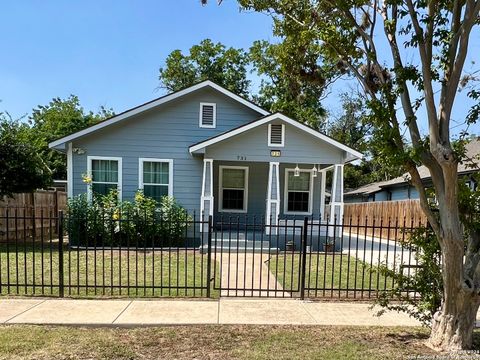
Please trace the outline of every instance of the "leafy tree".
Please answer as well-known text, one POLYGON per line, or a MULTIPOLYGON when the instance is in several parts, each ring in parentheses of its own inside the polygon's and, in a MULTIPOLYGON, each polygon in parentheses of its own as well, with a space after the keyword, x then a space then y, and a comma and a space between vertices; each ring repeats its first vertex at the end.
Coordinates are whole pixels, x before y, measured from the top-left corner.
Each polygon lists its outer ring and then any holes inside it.
POLYGON ((48 144, 52 141, 85 128, 113 115, 113 111, 102 107, 98 113, 87 112, 81 107, 80 102, 77 96, 72 95, 65 99, 55 98, 46 106, 41 105, 34 109, 29 120, 32 130, 38 140, 38 147, 39 153, 52 171, 52 175, 54 179, 66 179, 66 156, 48 148, 48 144))
MULTIPOLYGON (((274 17, 274 34, 280 37, 288 47, 288 56, 280 57, 286 68, 312 76, 310 81, 315 82, 319 73, 326 77, 332 76, 323 69, 337 69, 338 74, 347 73, 361 85, 368 98, 369 121, 373 127, 373 137, 380 156, 390 163, 409 172, 412 183, 419 192, 420 202, 441 249, 443 290, 442 306, 433 317, 429 344, 434 348, 446 351, 471 347, 476 314, 480 304, 480 238, 477 227, 464 225, 465 216, 457 182, 459 160, 463 151, 461 144, 454 147, 451 129, 451 116, 462 78, 469 82, 464 70, 469 45, 478 44, 479 36, 472 36, 472 30, 479 25, 480 0, 472 0, 443 2, 435 0, 416 2, 412 0, 394 1, 365 0, 361 1, 343 0, 337 2, 309 0, 299 2, 295 0, 238 0, 244 8, 267 12, 274 17), (431 209, 417 166, 422 164, 429 168, 438 205, 437 212, 431 209), (427 135, 421 132, 419 113, 423 113, 427 123, 427 135)), ((467 131, 469 125, 478 120, 480 91, 472 89, 467 94, 475 105, 468 114, 463 131, 467 131)))
POLYGON ((339 100, 342 106, 342 110, 338 116, 332 115, 328 117, 332 119, 327 125, 327 134, 333 138, 361 152, 365 155, 365 159, 359 163, 347 164, 344 170, 344 186, 348 189, 353 189, 372 182, 387 180, 401 175, 403 171, 397 166, 392 166, 378 155, 378 151, 373 140, 373 129, 372 125, 368 120, 368 112, 366 104, 367 100, 364 95, 355 91, 340 93, 339 100))
POLYGON ((211 80, 239 95, 247 96, 250 82, 247 78, 247 66, 249 61, 247 53, 243 49, 227 48, 223 44, 219 43, 214 44, 210 39, 205 39, 198 44, 191 47, 188 54, 184 54, 179 50, 175 50, 169 54, 165 62, 165 66, 160 68, 159 73, 159 79, 161 82, 161 86, 172 92, 182 89, 204 80, 211 80))
MULTIPOLYGON (((327 134, 333 138, 363 153, 368 156, 369 146, 369 138, 371 135, 371 125, 365 122, 366 112, 364 105, 364 99, 358 94, 345 92, 339 95, 342 107, 341 113, 337 116, 330 116, 331 121, 327 125, 327 134)), ((369 160, 365 160, 358 164, 347 164, 344 169, 344 185, 346 189, 352 189, 357 188, 372 181, 372 171, 369 160)))
MULTIPOLYGON (((281 67, 277 57, 282 55, 282 45, 274 45, 262 40, 254 43, 248 52, 242 49, 228 48, 220 43, 214 44, 210 39, 206 39, 191 47, 188 54, 184 54, 179 50, 175 50, 167 56, 164 67, 160 68, 160 76, 161 86, 170 91, 176 91, 204 80, 209 79, 244 97, 250 98, 258 104, 272 112, 278 111, 305 123, 317 129, 324 129, 324 125, 326 112, 321 103, 324 88, 304 81, 301 76, 293 76, 294 72, 288 71, 281 67), (250 81, 247 70, 260 76, 261 82, 258 94, 251 97, 249 91, 250 81)), ((324 79, 318 79, 323 83, 324 79)))
POLYGON ((15 193, 31 192, 37 189, 47 186, 51 181, 51 172, 37 151, 37 141, 31 132, 27 124, 9 119, 7 115, 0 113, 0 197, 5 195, 11 196, 15 193))
POLYGON ((263 107, 273 112, 277 111, 309 125, 314 128, 324 130, 325 126, 326 112, 321 102, 324 96, 324 92, 325 80, 323 76, 319 76, 316 82, 313 83, 304 79, 306 75, 296 69, 289 68, 296 66, 296 62, 282 62, 281 57, 288 56, 285 44, 271 44, 266 41, 256 41, 250 49, 249 55, 255 72, 261 77, 261 82, 259 93, 252 98, 263 107))

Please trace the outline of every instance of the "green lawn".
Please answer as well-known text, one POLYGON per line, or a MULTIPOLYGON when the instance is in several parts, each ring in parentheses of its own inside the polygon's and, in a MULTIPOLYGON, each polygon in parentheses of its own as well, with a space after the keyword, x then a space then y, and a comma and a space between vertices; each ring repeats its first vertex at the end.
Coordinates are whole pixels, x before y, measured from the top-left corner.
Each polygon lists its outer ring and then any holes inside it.
POLYGON ((422 344, 428 335, 428 330, 420 328, 348 327, 295 326, 212 325, 208 326, 183 326, 127 329, 123 328, 91 328, 28 326, 0 326, 0 359, 191 359, 358 359, 362 360, 375 359, 398 359, 417 358, 421 355, 432 356, 433 352, 422 344))
MULTIPOLYGON (((376 268, 353 257, 337 253, 319 253, 307 254, 306 263, 306 288, 321 290, 310 290, 310 296, 336 296, 340 295, 345 296, 345 289, 350 289, 348 296, 351 297, 355 288, 358 292, 358 297, 372 296, 379 290, 387 290, 392 288, 392 279, 384 277, 376 268)), ((287 253, 272 257, 269 263, 269 267, 272 274, 276 274, 279 284, 286 290, 299 290, 300 259, 300 255, 287 253)))
MULTIPOLYGON (((170 252, 165 249, 159 249, 142 251, 112 250, 107 249, 94 251, 78 250, 74 249, 68 250, 65 246, 63 264, 64 272, 65 296, 74 296, 205 296, 207 280, 207 256, 192 250, 174 249, 170 252)), ((59 253, 57 244, 44 244, 43 251, 40 244, 33 245, 20 243, 18 247, 18 253, 15 253, 15 244, 9 245, 9 253, 5 244, 0 244, 0 264, 1 294, 40 295, 58 295, 59 273, 59 253), (13 284, 8 288, 7 283, 13 284)), ((218 295, 212 291, 213 296, 218 295)))
MULTIPOLYGON (((198 250, 187 249, 148 249, 144 251, 99 249, 97 251, 81 249, 68 249, 65 245, 63 262, 64 272, 65 296, 93 297, 98 296, 141 296, 145 297, 168 296, 206 296, 207 276, 207 255, 200 254, 198 250)), ((7 251, 7 244, 0 244, 0 277, 1 283, 0 294, 37 295, 59 295, 59 258, 58 243, 54 242, 43 245, 19 242, 16 250, 15 244, 10 244, 7 251)), ((391 279, 387 279, 368 264, 347 255, 318 253, 307 254, 306 288, 321 290, 308 292, 305 296, 328 296, 353 297, 353 290, 346 293, 342 289, 356 289, 358 298, 375 296, 377 290, 391 289, 392 285, 391 279)), ((273 255, 269 262, 270 272, 285 290, 294 292, 299 290, 300 258, 299 254, 280 253, 273 255)), ((211 287, 211 297, 218 297, 220 293, 211 287)), ((215 261, 212 257, 212 275, 215 261)), ((217 286, 220 281, 217 270, 217 286)))

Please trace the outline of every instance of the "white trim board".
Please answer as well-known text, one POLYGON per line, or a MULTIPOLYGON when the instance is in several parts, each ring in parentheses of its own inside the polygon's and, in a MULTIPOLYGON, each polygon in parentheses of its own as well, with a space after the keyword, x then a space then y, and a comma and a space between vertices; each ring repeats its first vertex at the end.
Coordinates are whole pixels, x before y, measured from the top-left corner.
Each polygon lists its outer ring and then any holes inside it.
POLYGON ((282 143, 278 144, 271 143, 271 133, 272 125, 279 125, 277 124, 270 124, 272 123, 268 124, 268 146, 271 147, 284 147, 285 145, 285 124, 280 124, 281 126, 281 142, 282 143))
POLYGON ((144 112, 163 104, 193 92, 206 87, 210 87, 233 99, 241 104, 246 106, 263 115, 271 114, 268 111, 258 106, 209 80, 207 80, 187 88, 162 97, 137 107, 131 109, 121 113, 97 124, 57 140, 49 143, 49 148, 54 148, 73 140, 108 126, 144 112))
POLYGON ((294 172, 295 169, 289 168, 285 168, 284 195, 284 214, 289 215, 312 215, 313 211, 313 200, 314 182, 313 173, 311 169, 300 169, 300 172, 305 172, 310 174, 309 197, 308 212, 302 212, 288 211, 288 172, 294 172))
MULTIPOLYGON (((169 159, 147 158, 139 158, 139 170, 138 177, 139 185, 139 189, 143 190, 145 185, 143 181, 143 168, 144 162, 169 163, 169 173, 168 194, 169 196, 173 196, 173 159, 169 159)), ((164 184, 146 184, 149 185, 166 185, 164 184)))
POLYGON ((200 102, 199 119, 199 127, 202 128, 216 128, 216 103, 214 103, 200 102), (213 108, 213 124, 211 125, 207 125, 203 124, 203 107, 205 106, 212 106, 213 108))
POLYGON ((72 199, 73 195, 73 146, 71 142, 67 144, 67 197, 72 199))
POLYGON ((189 151, 191 154, 204 148, 227 139, 259 126, 270 122, 271 121, 279 119, 320 139, 325 142, 338 148, 352 155, 353 159, 346 159, 346 161, 363 158, 363 154, 319 132, 303 124, 280 113, 275 113, 230 131, 223 134, 189 147, 189 151))
MULTIPOLYGON (((122 161, 122 157, 117 157, 95 156, 87 156, 87 172, 89 176, 92 176, 92 180, 93 180, 92 171, 92 160, 109 160, 118 161, 118 173, 117 188, 120 202, 122 199, 122 176, 123 170, 122 161)), ((92 198, 92 196, 91 185, 87 184, 87 198, 90 202, 92 198)))
POLYGON ((248 188, 249 170, 249 166, 239 166, 219 165, 219 178, 218 187, 219 195, 218 212, 244 213, 248 213, 248 188), (242 210, 232 209, 223 209, 223 169, 240 169, 245 170, 244 179, 244 207, 242 210))

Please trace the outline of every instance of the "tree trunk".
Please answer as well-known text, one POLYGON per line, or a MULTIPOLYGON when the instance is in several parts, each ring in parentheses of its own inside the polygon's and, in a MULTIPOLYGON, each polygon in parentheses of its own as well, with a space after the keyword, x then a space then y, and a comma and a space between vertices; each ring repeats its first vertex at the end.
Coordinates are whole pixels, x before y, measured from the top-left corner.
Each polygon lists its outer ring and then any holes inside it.
POLYGON ((464 244, 461 230, 457 232, 452 232, 452 228, 448 229, 449 235, 443 239, 444 245, 442 251, 442 272, 444 288, 444 298, 442 304, 441 310, 436 313, 432 321, 432 329, 428 344, 432 348, 439 351, 450 351, 466 349, 471 349, 473 336, 473 332, 476 320, 476 315, 480 304, 479 297, 470 284, 466 284, 464 280, 463 264, 464 250, 464 244))
POLYGON ((472 349, 473 332, 476 321, 476 315, 479 307, 479 303, 466 293, 462 291, 458 296, 458 302, 455 307, 455 311, 446 312, 447 303, 442 306, 442 310, 436 313, 432 322, 432 328, 430 337, 427 344, 434 349, 440 351, 447 351, 467 349, 472 349))

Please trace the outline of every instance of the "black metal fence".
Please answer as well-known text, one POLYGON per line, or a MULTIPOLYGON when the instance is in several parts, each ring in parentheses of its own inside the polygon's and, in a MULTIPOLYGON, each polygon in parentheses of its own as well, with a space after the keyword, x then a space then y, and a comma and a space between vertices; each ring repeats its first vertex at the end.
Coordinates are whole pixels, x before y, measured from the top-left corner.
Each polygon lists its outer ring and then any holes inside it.
MULTIPOLYGON (((221 296, 373 299, 382 294, 388 294, 402 286, 401 277, 414 275, 422 265, 418 263, 417 250, 408 239, 415 229, 422 226, 406 220, 370 222, 366 219, 335 221, 310 218, 268 221, 261 217, 227 217, 215 219, 194 214, 171 218, 155 216, 146 222, 146 217, 121 214, 104 214, 95 218, 82 218, 42 212, 34 215, 42 226, 34 232, 21 231, 27 222, 24 215, 13 209, 5 212, 0 221, 6 229, 6 239, 0 243, 0 295, 27 295, 84 297, 113 296, 153 297, 164 296, 197 297, 216 297, 221 296)), ((406 288, 401 291, 416 298, 415 290, 406 288)))

